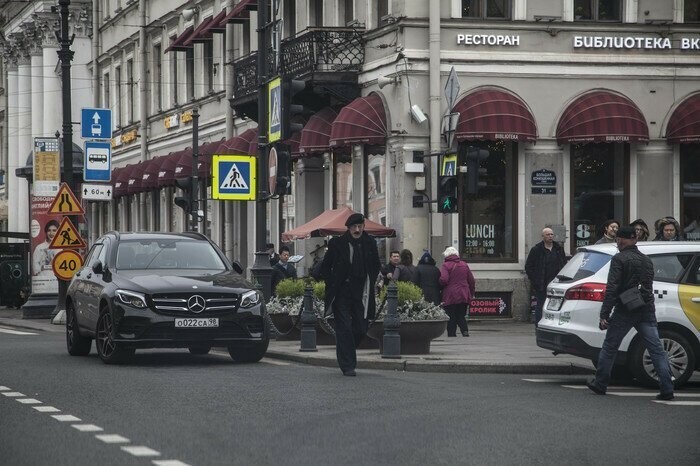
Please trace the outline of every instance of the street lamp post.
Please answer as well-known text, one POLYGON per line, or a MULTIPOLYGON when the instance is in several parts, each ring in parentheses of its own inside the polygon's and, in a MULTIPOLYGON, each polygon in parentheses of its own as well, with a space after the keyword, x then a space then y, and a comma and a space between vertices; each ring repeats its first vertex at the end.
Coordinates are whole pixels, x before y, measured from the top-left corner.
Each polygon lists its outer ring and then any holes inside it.
POLYGON ((192 120, 193 124, 192 131, 193 142, 192 159, 191 184, 190 197, 190 212, 191 230, 196 232, 198 231, 199 217, 199 179, 198 175, 199 155, 198 128, 199 114, 198 109, 195 105, 192 112, 192 120))

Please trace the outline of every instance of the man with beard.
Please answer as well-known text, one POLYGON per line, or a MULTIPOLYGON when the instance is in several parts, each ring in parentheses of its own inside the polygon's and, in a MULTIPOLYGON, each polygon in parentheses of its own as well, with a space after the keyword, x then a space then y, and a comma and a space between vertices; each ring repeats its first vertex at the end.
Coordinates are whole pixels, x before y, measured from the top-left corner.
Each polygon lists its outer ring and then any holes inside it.
POLYGON ((322 263, 314 278, 324 280, 326 284, 325 301, 326 309, 332 311, 335 319, 336 351, 338 364, 344 376, 356 376, 356 349, 366 334, 368 319, 374 318, 375 311, 374 284, 380 270, 380 264, 376 242, 372 236, 364 232, 365 218, 361 213, 352 213, 345 223, 347 230, 342 236, 331 239, 322 263))

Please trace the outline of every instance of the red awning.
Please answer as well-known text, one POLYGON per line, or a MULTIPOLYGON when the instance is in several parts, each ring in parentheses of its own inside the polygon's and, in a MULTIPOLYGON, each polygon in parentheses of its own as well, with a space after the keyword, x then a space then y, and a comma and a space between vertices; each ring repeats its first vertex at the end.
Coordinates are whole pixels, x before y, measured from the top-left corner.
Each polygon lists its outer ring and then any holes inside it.
POLYGON ((192 172, 192 148, 188 148, 184 150, 179 152, 179 157, 175 168, 174 179, 191 176, 192 172))
POLYGON ((117 197, 126 195, 128 192, 127 190, 131 172, 133 168, 137 166, 136 164, 130 164, 117 170, 114 177, 114 190, 113 195, 117 197))
POLYGON ((224 140, 224 139, 219 141, 215 141, 203 144, 199 148, 199 154, 198 175, 199 177, 210 178, 211 176, 211 169, 210 171, 212 156, 217 153, 219 147, 224 140))
POLYGON ((160 170, 161 163, 166 158, 163 156, 158 156, 160 157, 155 157, 145 162, 145 166, 142 173, 141 190, 144 191, 158 188, 158 174, 160 170))
POLYGON ((161 161, 158 173, 157 185, 159 188, 169 186, 173 186, 175 183, 175 171, 182 151, 176 151, 164 156, 164 160, 161 161))
POLYGON ((215 16, 213 20, 202 33, 225 33, 226 27, 226 23, 224 19, 227 15, 225 9, 215 16))
POLYGON ((559 143, 616 142, 648 142, 649 138, 648 126, 639 108, 627 97, 607 91, 594 91, 581 96, 571 103, 561 117, 556 132, 556 136, 559 143))
POLYGON ((127 179, 127 186, 126 188, 127 194, 136 194, 141 192, 142 175, 148 163, 148 161, 144 162, 139 162, 133 165, 132 169, 129 171, 129 175, 127 179))
POLYGON ((386 115, 383 103, 379 95, 373 93, 366 97, 359 97, 341 109, 336 119, 333 120, 329 144, 330 148, 339 147, 346 147, 355 144, 384 145, 387 136, 386 115))
POLYGON ((292 134, 291 137, 281 142, 288 145, 290 149, 290 153, 291 157, 299 157, 300 153, 300 149, 299 148, 300 144, 301 132, 297 131, 292 134))
POLYGON ((334 121, 338 116, 338 111, 330 107, 326 107, 311 116, 306 124, 301 131, 299 147, 299 152, 302 154, 324 153, 330 150, 329 142, 331 137, 332 125, 334 121))
POLYGON ((700 142, 700 94, 695 94, 682 102, 672 114, 667 127, 666 136, 668 143, 695 143, 700 142))
POLYGON ((452 111, 459 114, 455 135, 456 141, 475 140, 506 140, 534 142, 537 138, 536 124, 530 111, 520 98, 508 92, 497 89, 480 89, 461 98, 452 111))
POLYGON ((251 128, 246 130, 239 135, 233 137, 221 143, 218 150, 223 154, 235 154, 254 155, 249 152, 252 139, 257 145, 258 132, 257 128, 251 128))
MULTIPOLYGON (((320 237, 332 235, 342 235, 347 229, 345 222, 349 216, 355 212, 347 206, 338 209, 328 210, 306 223, 289 231, 282 233, 282 241, 286 242, 299 239, 307 239, 313 237, 320 237)), ((385 237, 395 237, 395 230, 370 220, 366 218, 364 231, 374 236, 385 237)))
POLYGON ((192 46, 195 43, 202 43, 212 39, 212 34, 207 30, 208 26, 213 22, 213 17, 209 16, 202 21, 194 30, 189 36, 186 40, 184 40, 182 45, 186 47, 192 46))
POLYGON ((113 196, 117 196, 116 191, 117 193, 117 187, 118 185, 120 189, 121 187, 121 182, 119 179, 122 169, 123 168, 119 167, 117 168, 113 168, 111 174, 111 178, 110 183, 112 187, 113 196))
POLYGON ((190 26, 184 30, 181 34, 174 39, 169 46, 165 49, 164 53, 171 51, 186 51, 193 46, 185 46, 184 43, 192 34, 194 30, 194 26, 190 26))
POLYGON ((226 16, 222 19, 221 24, 232 23, 242 23, 250 20, 250 16, 249 11, 253 10, 257 10, 257 0, 242 0, 237 4, 236 4, 226 16))

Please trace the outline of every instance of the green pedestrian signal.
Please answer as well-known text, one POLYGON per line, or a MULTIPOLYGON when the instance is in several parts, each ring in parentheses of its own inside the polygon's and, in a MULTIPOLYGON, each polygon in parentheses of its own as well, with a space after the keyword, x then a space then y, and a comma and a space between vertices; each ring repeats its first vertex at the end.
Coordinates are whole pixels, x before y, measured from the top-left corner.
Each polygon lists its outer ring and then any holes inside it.
POLYGON ((453 175, 440 175, 438 178, 438 213, 458 213, 457 181, 457 177, 453 175))

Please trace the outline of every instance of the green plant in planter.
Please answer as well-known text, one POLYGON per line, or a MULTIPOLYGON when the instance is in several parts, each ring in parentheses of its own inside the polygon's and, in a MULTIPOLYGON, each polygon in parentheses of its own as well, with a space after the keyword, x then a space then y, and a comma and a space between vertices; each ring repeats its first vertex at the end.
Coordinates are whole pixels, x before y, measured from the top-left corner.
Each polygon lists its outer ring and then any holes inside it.
POLYGON ((288 278, 280 281, 277 286, 275 290, 276 296, 280 298, 303 297, 304 291, 305 283, 303 279, 298 279, 288 278))
MULTIPOLYGON (((448 320, 449 318, 442 307, 428 302, 424 300, 421 289, 416 285, 412 283, 399 281, 397 284, 398 291, 397 302, 397 311, 402 322, 413 321, 438 320, 448 320)), ((383 320, 388 307, 384 304, 376 320, 383 320)), ((380 294, 380 302, 383 303, 386 295, 386 288, 384 288, 380 294)))
MULTIPOLYGON (((398 305, 401 306, 409 301, 417 301, 423 298, 422 290, 416 285, 410 282, 400 281, 396 282, 397 287, 397 291, 398 305)), ((387 287, 383 287, 379 295, 379 302, 385 302, 387 287)))
POLYGON ((326 286, 324 281, 321 281, 317 282, 313 282, 313 292, 315 299, 319 300, 323 302, 325 298, 325 292, 326 286))
POLYGON ((299 315, 303 301, 303 297, 287 297, 281 298, 277 296, 270 299, 270 300, 266 305, 267 314, 283 314, 287 313, 291 315, 299 315))

